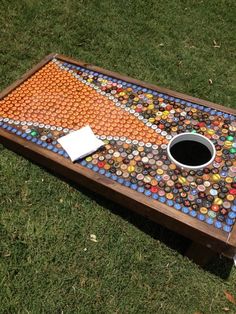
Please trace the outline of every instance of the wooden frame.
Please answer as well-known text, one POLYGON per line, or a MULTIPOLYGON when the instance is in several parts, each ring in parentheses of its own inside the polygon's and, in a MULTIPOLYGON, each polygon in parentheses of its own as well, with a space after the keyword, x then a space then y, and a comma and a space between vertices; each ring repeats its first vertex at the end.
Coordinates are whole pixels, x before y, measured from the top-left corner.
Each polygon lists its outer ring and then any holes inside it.
MULTIPOLYGON (((0 142, 14 151, 55 172, 68 179, 72 180, 76 183, 104 196, 109 198, 118 203, 124 205, 128 208, 176 232, 181 234, 202 245, 214 251, 225 255, 232 258, 236 252, 236 223, 229 234, 212 226, 207 225, 196 219, 159 202, 130 189, 115 182, 78 164, 72 164, 69 160, 54 153, 38 146, 4 130, 0 129, 0 142)), ((59 60, 86 67, 91 70, 100 72, 104 74, 163 93, 185 100, 223 111, 224 113, 236 114, 236 110, 229 108, 207 101, 196 98, 164 88, 147 83, 113 72, 92 65, 81 61, 77 61, 62 55, 54 54, 50 54, 13 84, 0 93, 0 100, 55 57, 59 60)))

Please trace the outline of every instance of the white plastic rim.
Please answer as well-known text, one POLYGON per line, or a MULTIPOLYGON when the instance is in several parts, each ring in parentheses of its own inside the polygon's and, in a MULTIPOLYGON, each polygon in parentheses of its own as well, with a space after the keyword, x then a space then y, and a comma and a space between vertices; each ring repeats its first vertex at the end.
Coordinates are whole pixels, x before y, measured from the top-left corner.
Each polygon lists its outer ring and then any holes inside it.
POLYGON ((167 149, 167 153, 170 160, 178 166, 185 169, 194 170, 202 169, 202 168, 206 167, 212 163, 215 158, 216 154, 216 152, 214 144, 206 137, 200 134, 196 133, 185 132, 187 133, 182 133, 177 135, 172 138, 168 144, 167 149), (203 164, 196 166, 186 165, 181 163, 174 158, 171 153, 170 150, 172 146, 181 141, 193 141, 198 142, 202 144, 208 148, 212 156, 211 159, 207 162, 203 164))

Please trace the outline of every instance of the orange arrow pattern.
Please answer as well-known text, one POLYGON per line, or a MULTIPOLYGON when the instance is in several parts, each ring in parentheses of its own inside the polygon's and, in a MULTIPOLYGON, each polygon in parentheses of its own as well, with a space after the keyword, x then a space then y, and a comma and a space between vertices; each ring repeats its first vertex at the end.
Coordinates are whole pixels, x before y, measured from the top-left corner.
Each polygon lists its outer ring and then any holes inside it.
POLYGON ((119 107, 115 106, 114 102, 99 93, 91 87, 81 82, 70 73, 62 70, 54 62, 50 62, 41 69, 26 81, 0 101, 0 116, 14 120, 35 122, 77 130, 86 125, 90 125, 96 135, 101 135, 124 136, 130 139, 135 139, 141 141, 154 143, 158 145, 168 142, 165 138, 158 134, 135 117, 119 107))

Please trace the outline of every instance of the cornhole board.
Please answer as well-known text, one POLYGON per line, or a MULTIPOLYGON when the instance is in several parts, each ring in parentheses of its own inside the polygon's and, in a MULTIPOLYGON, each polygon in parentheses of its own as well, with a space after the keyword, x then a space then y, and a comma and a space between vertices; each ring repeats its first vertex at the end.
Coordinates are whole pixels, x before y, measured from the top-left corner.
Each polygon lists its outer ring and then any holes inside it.
POLYGON ((186 254, 197 262, 203 264, 209 260, 213 251, 232 258, 236 252, 236 203, 235 199, 236 189, 236 146, 235 142, 236 120, 235 110, 203 100, 192 97, 112 72, 87 63, 56 54, 51 54, 1 93, 0 108, 0 143, 53 171, 142 215, 166 227, 191 239, 193 243, 186 254), (173 136, 185 132, 197 132, 209 138, 215 145, 217 154, 213 164, 202 170, 195 171, 179 169, 169 160, 166 149, 168 143, 173 136), (58 143, 57 139, 71 131, 79 129, 89 124, 94 132, 105 144, 103 148, 91 155, 75 163, 71 162, 67 154, 58 143))

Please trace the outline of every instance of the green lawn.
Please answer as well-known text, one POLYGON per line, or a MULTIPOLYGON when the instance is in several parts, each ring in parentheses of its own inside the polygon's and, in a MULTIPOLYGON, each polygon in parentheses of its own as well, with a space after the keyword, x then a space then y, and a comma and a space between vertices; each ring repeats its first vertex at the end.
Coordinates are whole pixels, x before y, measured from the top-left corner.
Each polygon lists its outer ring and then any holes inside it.
MULTIPOLYGON (((203 270, 180 254, 189 241, 83 189, 74 187, 28 161, 0 146, 0 313, 185 313, 236 313, 236 306, 225 299, 224 290, 236 295, 236 268, 230 269, 230 262, 223 258, 203 270), (91 241, 90 234, 95 234, 98 242, 91 241)), ((118 1, 106 0, 75 1, 2 0, 0 8, 0 89, 4 88, 19 77, 50 52, 57 52, 172 89, 232 107, 236 98, 235 81, 235 20, 236 7, 233 0, 205 0, 147 1, 135 0, 118 1)))

